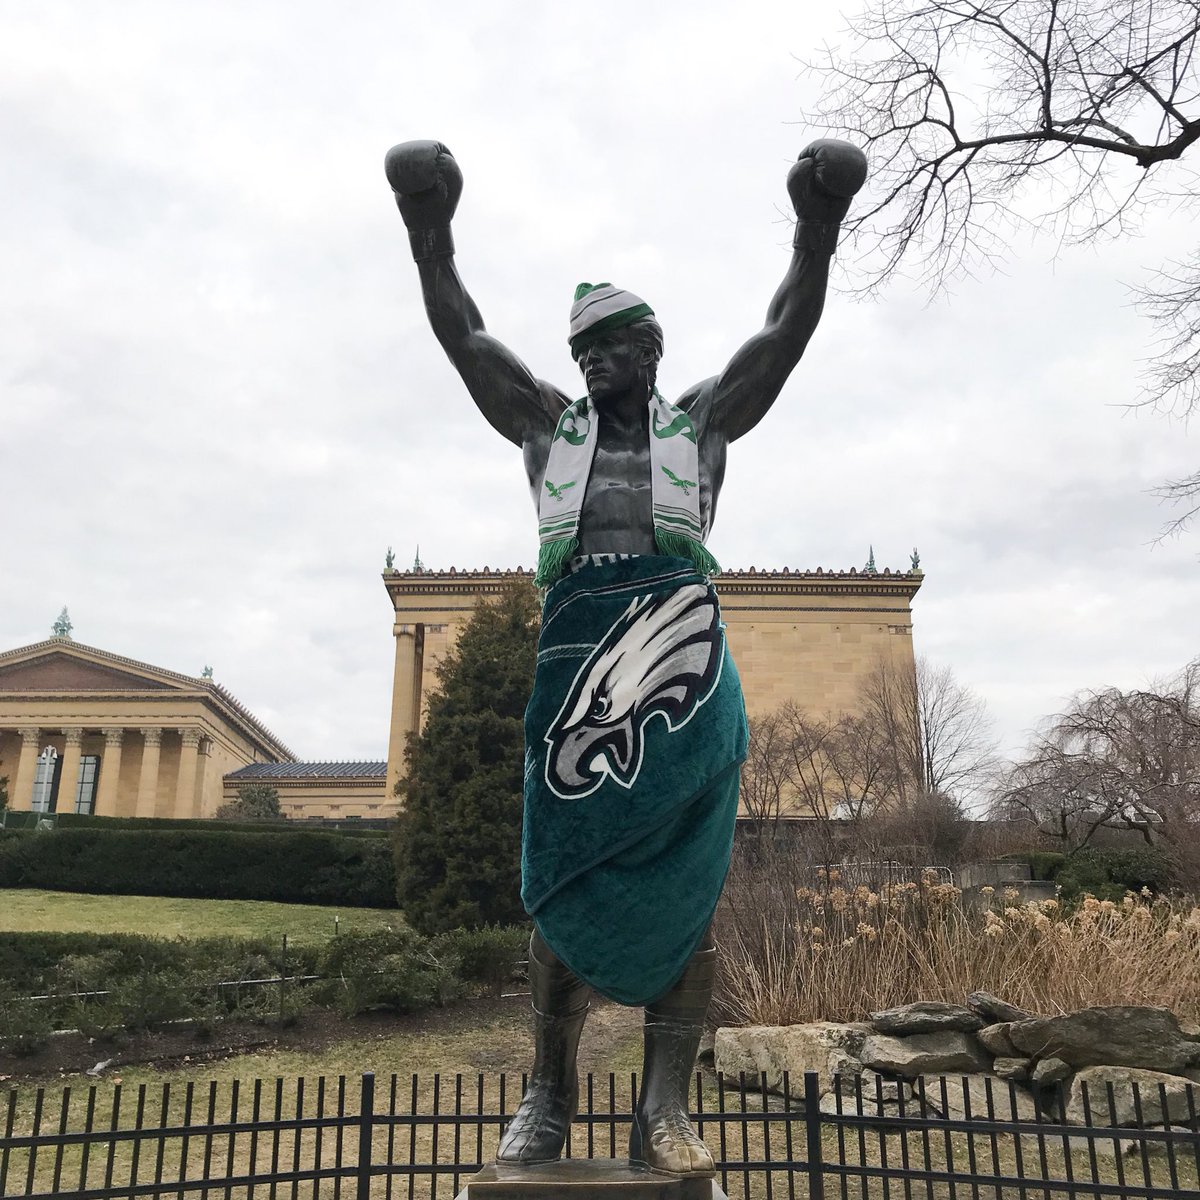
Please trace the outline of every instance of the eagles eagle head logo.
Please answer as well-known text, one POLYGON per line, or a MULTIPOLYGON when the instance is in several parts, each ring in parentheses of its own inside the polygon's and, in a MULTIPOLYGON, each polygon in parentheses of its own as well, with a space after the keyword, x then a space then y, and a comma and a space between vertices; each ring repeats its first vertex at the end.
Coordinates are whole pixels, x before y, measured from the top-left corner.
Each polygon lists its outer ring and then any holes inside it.
POLYGON ((627 789, 632 787, 640 771, 644 747, 644 727, 653 715, 660 715, 672 732, 684 725, 712 693, 721 673, 723 644, 718 607, 710 588, 700 584, 689 584, 675 591, 636 598, 618 619, 581 668, 563 706, 547 734, 546 784, 562 799, 580 799, 594 792, 608 777, 627 789))

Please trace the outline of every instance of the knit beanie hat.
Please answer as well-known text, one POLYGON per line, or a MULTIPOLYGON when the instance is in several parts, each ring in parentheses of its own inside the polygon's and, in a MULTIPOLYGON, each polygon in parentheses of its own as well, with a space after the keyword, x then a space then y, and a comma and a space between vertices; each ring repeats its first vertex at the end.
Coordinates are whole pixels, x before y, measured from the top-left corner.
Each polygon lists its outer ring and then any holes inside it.
POLYGON ((577 286, 570 315, 569 343, 572 355, 577 360, 594 338, 610 330, 629 326, 637 321, 654 315, 651 307, 635 294, 616 287, 607 282, 594 284, 584 282, 577 286))

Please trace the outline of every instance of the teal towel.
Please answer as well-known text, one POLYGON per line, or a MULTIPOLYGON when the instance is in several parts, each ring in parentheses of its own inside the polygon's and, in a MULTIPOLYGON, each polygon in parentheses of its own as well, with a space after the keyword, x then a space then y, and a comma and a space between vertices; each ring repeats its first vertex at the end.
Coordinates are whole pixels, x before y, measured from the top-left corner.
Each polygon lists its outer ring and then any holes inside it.
POLYGON ((533 693, 526 715, 522 898, 547 944, 576 974, 613 1000, 636 1006, 655 1000, 674 984, 708 928, 727 872, 737 811, 738 768, 746 753, 747 727, 739 679, 727 649, 715 589, 686 559, 640 556, 583 567, 555 584, 545 601, 533 693))

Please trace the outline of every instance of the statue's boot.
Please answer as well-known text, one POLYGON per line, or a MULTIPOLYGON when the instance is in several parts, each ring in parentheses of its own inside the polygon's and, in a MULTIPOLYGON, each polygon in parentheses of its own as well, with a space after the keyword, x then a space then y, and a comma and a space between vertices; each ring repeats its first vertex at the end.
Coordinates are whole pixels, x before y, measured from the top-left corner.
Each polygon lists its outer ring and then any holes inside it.
POLYGON ((687 1115, 689 1087, 694 1078, 696 1058, 713 986, 716 950, 711 947, 697 951, 672 989, 645 1010, 644 1055, 642 1082, 630 1138, 629 1158, 647 1164, 652 1170, 688 1176, 712 1176, 715 1172, 712 1156, 692 1126, 687 1115))
POLYGON ((530 944, 529 968, 535 1035, 535 1062, 525 1095, 502 1137, 497 1154, 497 1162, 526 1164, 553 1161, 561 1157, 566 1136, 578 1106, 578 1082, 576 1059, 579 1039, 589 1006, 590 988, 555 957, 535 930, 530 944))

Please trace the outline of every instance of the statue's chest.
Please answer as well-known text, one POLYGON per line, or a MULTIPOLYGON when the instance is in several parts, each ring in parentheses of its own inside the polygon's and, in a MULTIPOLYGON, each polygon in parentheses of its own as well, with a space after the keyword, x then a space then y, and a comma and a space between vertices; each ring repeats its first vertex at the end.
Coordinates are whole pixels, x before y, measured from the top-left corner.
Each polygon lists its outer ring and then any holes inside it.
POLYGON ((652 527, 653 506, 649 447, 606 443, 602 440, 597 446, 588 480, 581 517, 583 531, 640 530, 648 536, 652 527))
POLYGON ((611 491, 650 492, 652 463, 648 443, 634 444, 601 438, 596 448, 589 475, 587 491, 589 495, 611 491))

